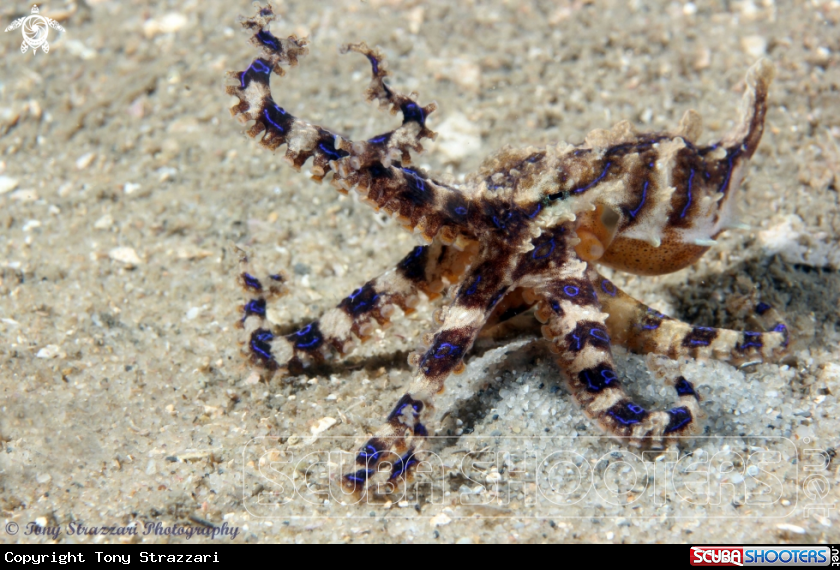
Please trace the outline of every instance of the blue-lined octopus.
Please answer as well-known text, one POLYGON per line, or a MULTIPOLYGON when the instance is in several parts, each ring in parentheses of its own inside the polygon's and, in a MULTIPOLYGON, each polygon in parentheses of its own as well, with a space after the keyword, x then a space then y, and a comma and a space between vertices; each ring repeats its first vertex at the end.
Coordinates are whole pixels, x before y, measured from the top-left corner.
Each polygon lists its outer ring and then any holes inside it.
POLYGON ((683 377, 670 378, 680 405, 666 410, 647 410, 633 402, 624 391, 610 348, 617 343, 633 351, 671 357, 714 357, 738 364, 778 358, 788 346, 788 330, 763 303, 756 308, 767 324, 768 332, 738 331, 694 326, 663 315, 624 293, 596 270, 600 264, 643 276, 674 272, 697 261, 731 223, 736 191, 762 135, 773 66, 763 59, 748 70, 741 121, 719 142, 702 147, 696 142, 701 130, 699 114, 688 110, 674 133, 639 133, 627 122, 589 133, 581 145, 561 143, 540 148, 502 148, 459 186, 447 184, 411 164, 411 151, 422 151, 420 140, 436 136, 425 124, 436 104, 423 105, 387 85, 383 53, 362 43, 345 46, 342 51, 360 53, 370 61, 372 76, 366 96, 402 114, 402 124, 394 130, 363 141, 354 141, 295 117, 271 98, 270 74, 283 75, 282 65, 294 66, 308 52, 306 39, 276 37, 267 29, 274 16, 270 4, 242 23, 260 54, 245 71, 231 73, 227 92, 240 100, 230 110, 241 123, 253 123, 246 133, 271 150, 286 144, 285 158, 297 171, 312 157, 311 175, 317 182, 327 178, 340 193, 355 192, 376 211, 383 210, 428 243, 414 248, 393 268, 362 285, 316 321, 289 335, 280 335, 266 319, 266 302, 284 292, 282 275, 254 276, 245 258, 238 280, 251 299, 243 307, 242 325, 246 333, 245 350, 254 363, 270 371, 295 370, 336 354, 347 355, 356 340, 368 340, 376 326, 385 324, 396 307, 411 313, 421 293, 434 300, 448 287, 447 303, 435 315, 436 329, 422 338, 426 347, 410 357, 415 376, 383 424, 358 450, 354 468, 340 480, 346 488, 361 492, 373 482, 397 482, 409 477, 424 439, 435 395, 443 390, 448 375, 464 370, 464 360, 478 335, 512 315, 530 311, 557 357, 576 402, 608 433, 626 439, 631 445, 659 447, 698 429, 699 398, 692 384, 683 377))

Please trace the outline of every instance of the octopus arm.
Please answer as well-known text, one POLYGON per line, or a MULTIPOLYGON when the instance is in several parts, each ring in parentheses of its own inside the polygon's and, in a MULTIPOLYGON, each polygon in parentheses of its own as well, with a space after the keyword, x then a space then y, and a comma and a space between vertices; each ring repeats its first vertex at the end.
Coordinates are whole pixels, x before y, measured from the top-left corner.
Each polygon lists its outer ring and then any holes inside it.
POLYGON ((225 88, 227 93, 238 98, 230 113, 242 123, 252 123, 246 133, 271 151, 286 145, 284 158, 298 171, 312 157, 311 176, 319 182, 333 171, 332 184, 343 194, 356 189, 375 210, 383 209, 394 216, 406 227, 420 234, 429 242, 443 229, 441 236, 446 241, 455 240, 470 211, 469 199, 460 190, 434 180, 419 168, 412 168, 410 151, 421 152, 421 139, 437 136, 425 126, 427 116, 436 109, 435 103, 420 107, 413 97, 392 89, 383 81, 387 74, 383 53, 362 43, 344 46, 342 51, 360 53, 369 60, 373 73, 366 97, 390 108, 392 113, 402 112, 403 124, 394 130, 363 141, 351 141, 330 130, 296 117, 273 99, 270 86, 270 74, 284 75, 283 66, 294 66, 308 53, 307 40, 295 37, 278 38, 267 29, 274 16, 270 6, 260 8, 256 15, 240 22, 250 36, 250 43, 260 50, 260 54, 245 71, 228 72, 232 83, 225 88))
POLYGON ((386 326, 397 307, 407 314, 413 313, 421 292, 431 299, 438 298, 446 283, 457 281, 469 261, 470 253, 437 242, 427 246, 417 246, 392 268, 354 290, 334 308, 327 311, 319 318, 288 334, 284 334, 268 320, 269 303, 287 293, 286 278, 280 274, 258 274, 245 254, 241 255, 238 282, 249 298, 248 302, 240 307, 242 316, 239 324, 244 331, 243 345, 250 360, 272 374, 276 371, 298 371, 313 364, 326 361, 336 353, 346 355, 351 354, 357 344, 368 340, 377 326, 386 326))

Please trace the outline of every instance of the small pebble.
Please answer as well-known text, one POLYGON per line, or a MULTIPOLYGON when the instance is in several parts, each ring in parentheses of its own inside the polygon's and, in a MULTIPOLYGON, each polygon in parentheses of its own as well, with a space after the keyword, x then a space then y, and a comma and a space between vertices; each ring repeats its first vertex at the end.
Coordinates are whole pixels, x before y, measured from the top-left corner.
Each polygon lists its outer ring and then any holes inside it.
POLYGON ((141 264, 142 262, 140 258, 134 249, 130 247, 118 247, 110 250, 108 255, 111 259, 125 264, 126 266, 133 267, 141 264))
POLYGON ((96 221, 93 226, 96 229, 108 229, 113 225, 114 221, 113 217, 109 214, 105 214, 96 221))
POLYGON ((6 176, 0 176, 0 195, 4 194, 13 190, 17 187, 18 183, 18 179, 13 178, 6 176))
POLYGON ((174 33, 185 27, 188 22, 187 18, 182 14, 175 12, 170 12, 157 19, 150 19, 143 23, 143 33, 147 38, 151 38, 157 35, 162 34, 174 33))
POLYGON ((324 417, 315 422, 317 423, 310 428, 311 435, 318 435, 324 432, 337 423, 337 419, 330 417, 324 417))
POLYGON ((787 523, 783 523, 776 525, 779 530, 790 532, 797 534, 805 534, 806 530, 803 527, 787 523))
POLYGON ((766 54, 767 40, 761 36, 755 35, 743 37, 741 41, 743 50, 749 55, 754 58, 758 58, 766 54))
POLYGON ((447 525, 451 522, 451 518, 444 513, 440 513, 430 519, 429 523, 431 527, 443 526, 447 525))
POLYGON ((89 167, 95 158, 96 154, 92 152, 83 155, 79 157, 76 161, 75 165, 78 170, 83 170, 89 167))
POLYGON ((37 358, 49 359, 54 358, 60 355, 61 351, 60 347, 53 345, 48 345, 40 349, 36 355, 37 358))

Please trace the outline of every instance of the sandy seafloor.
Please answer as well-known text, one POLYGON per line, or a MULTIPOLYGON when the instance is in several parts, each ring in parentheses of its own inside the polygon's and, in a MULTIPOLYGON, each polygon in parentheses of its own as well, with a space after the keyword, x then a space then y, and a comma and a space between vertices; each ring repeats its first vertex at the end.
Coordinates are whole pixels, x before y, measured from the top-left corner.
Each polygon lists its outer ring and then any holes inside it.
MULTIPOLYGON (((340 43, 364 40, 386 51, 394 85, 440 105, 428 124, 441 135, 416 162, 456 181, 501 145, 580 141, 587 132, 625 119, 649 131, 674 128, 689 107, 704 115, 704 143, 721 134, 735 121, 746 69, 762 54, 776 62, 766 133, 737 197, 746 229, 730 230, 697 265, 665 277, 641 278, 608 272, 619 286, 665 313, 700 325, 745 328, 757 300, 772 302, 790 324, 796 342, 788 359, 739 369, 719 362, 677 363, 703 396, 705 435, 648 458, 601 434, 573 402, 544 342, 529 338, 482 347, 439 400, 435 468, 404 496, 382 497, 362 506, 329 492, 328 480, 389 411, 412 375, 405 358, 432 324, 430 304, 375 335, 347 364, 336 363, 323 373, 260 381, 239 355, 235 243, 290 276, 294 288, 271 311, 278 322, 303 324, 400 259, 416 242, 393 221, 299 173, 246 137, 229 112, 223 72, 244 69, 255 54, 235 22, 253 10, 248 2, 44 2, 41 13, 59 19, 67 33, 50 32, 50 53, 20 54, 20 31, 2 35, 0 85, 0 520, 20 526, 17 536, 0 530, 0 541, 45 542, 51 538, 24 534, 27 524, 63 527, 58 541, 187 541, 143 534, 144 523, 238 527, 237 542, 839 542, 840 397, 840 276, 840 4, 837 0, 709 2, 405 2, 399 1, 277 2, 276 35, 310 35, 311 54, 284 78, 273 78, 275 100, 294 114, 357 138, 373 136, 399 123, 362 100, 370 71, 362 57, 338 55, 340 43), (69 524, 139 528, 137 537, 68 536, 69 524)), ((645 360, 615 349, 627 387, 647 407, 671 405, 673 390, 646 370, 645 360)), ((10 1, 1 8, 3 26, 29 13, 30 3, 10 1)))

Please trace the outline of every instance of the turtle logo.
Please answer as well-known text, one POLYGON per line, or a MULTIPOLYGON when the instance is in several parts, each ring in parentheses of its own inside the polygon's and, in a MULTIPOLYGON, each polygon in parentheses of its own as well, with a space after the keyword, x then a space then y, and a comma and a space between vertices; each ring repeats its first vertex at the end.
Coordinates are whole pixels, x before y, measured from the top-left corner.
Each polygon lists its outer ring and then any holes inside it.
POLYGON ((37 52, 39 46, 45 54, 49 52, 49 46, 47 39, 50 27, 61 32, 66 31, 56 21, 40 15, 37 5, 33 5, 30 16, 22 17, 12 22, 5 30, 5 33, 22 27, 23 41, 20 52, 25 53, 30 46, 33 50, 33 54, 37 52))

